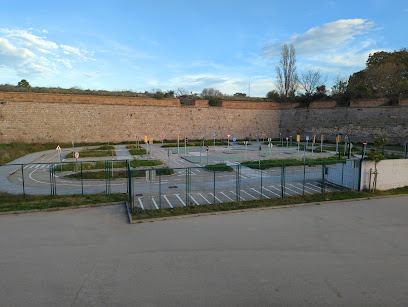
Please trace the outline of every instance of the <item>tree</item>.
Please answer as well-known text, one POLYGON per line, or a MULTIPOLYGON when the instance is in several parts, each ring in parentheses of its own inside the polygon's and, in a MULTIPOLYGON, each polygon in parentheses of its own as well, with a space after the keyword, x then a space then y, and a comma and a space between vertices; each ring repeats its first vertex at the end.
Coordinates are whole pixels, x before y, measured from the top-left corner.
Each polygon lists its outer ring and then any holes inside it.
POLYGON ((175 92, 175 93, 177 97, 181 96, 185 96, 189 95, 189 94, 188 90, 179 87, 175 92))
POLYGON ((277 91, 273 90, 271 91, 269 91, 266 96, 267 99, 273 101, 280 101, 281 97, 279 93, 277 91))
POLYGON ((277 82, 277 88, 280 96, 287 98, 294 95, 297 89, 298 77, 296 71, 296 52, 294 46, 291 44, 288 48, 288 44, 283 44, 281 51, 281 58, 278 66, 276 66, 277 82))
POLYGON ((23 87, 29 89, 31 87, 28 81, 24 79, 22 79, 22 80, 18 82, 17 87, 23 87))
POLYGON ((246 93, 236 93, 232 96, 237 97, 246 97, 246 93))
POLYGON ((347 89, 347 86, 348 82, 346 78, 342 78, 341 76, 337 76, 334 82, 332 89, 332 95, 340 95, 345 93, 347 89))
POLYGON ((322 85, 324 82, 322 79, 322 74, 321 76, 320 70, 316 70, 309 68, 304 72, 302 73, 299 82, 304 91, 307 96, 311 96, 317 91, 317 87, 322 85))
POLYGON ((380 161, 384 159, 385 155, 384 154, 384 145, 388 142, 388 138, 376 137, 374 137, 374 143, 375 143, 373 147, 372 146, 368 155, 369 159, 373 161, 374 163, 375 169, 374 173, 370 173, 370 184, 371 182, 371 174, 374 174, 373 183, 371 187, 371 191, 374 192, 376 189, 377 179, 378 173, 377 169, 377 165, 380 161))
POLYGON ((224 95, 218 90, 213 88, 204 88, 201 94, 202 98, 208 99, 211 95, 212 96, 220 98, 224 95))

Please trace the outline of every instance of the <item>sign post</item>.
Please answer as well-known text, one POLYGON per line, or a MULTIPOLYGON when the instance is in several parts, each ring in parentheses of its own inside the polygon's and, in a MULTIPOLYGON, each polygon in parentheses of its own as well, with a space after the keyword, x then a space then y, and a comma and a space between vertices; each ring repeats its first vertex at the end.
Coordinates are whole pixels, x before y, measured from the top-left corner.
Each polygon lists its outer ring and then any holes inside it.
POLYGON ((321 154, 322 152, 324 138, 324 135, 322 133, 321 138, 321 154))
POLYGON ((306 150, 308 146, 309 136, 306 136, 306 150))
POLYGON ((76 173, 78 173, 78 163, 77 159, 79 158, 79 152, 75 152, 74 156, 76 161, 76 173))
POLYGON ((237 140, 234 136, 233 141, 233 145, 237 144, 236 143, 236 139, 237 140))
POLYGON ((298 136, 295 138, 297 138, 298 148, 298 154, 300 151, 300 135, 296 135, 298 136))
POLYGON ((162 142, 163 145, 165 135, 163 134, 161 134, 162 142))
POLYGON ((146 148, 146 156, 148 153, 148 137, 146 136, 144 136, 144 140, 146 148))
POLYGON ((261 151, 261 145, 259 145, 259 169, 261 169, 260 166, 260 159, 261 153, 260 155, 261 151))
POLYGON ((264 130, 262 134, 263 139, 263 143, 264 143, 264 139, 266 135, 266 132, 264 130))
POLYGON ((362 153, 362 159, 366 158, 365 157, 366 151, 367 142, 365 141, 363 142, 362 153))
POLYGON ((245 159, 247 159, 247 149, 248 141, 244 141, 245 147, 245 159))
POLYGON ((216 137, 216 133, 213 133, 214 147, 216 143, 215 139, 216 137))
POLYGON ((227 146, 229 149, 229 142, 230 134, 227 134, 228 141, 227 142, 228 145, 227 146))
POLYGON ((180 138, 178 134, 177 139, 177 149, 178 155, 180 153, 179 148, 179 140, 180 138))
POLYGON ((344 156, 346 156, 346 151, 348 140, 348 135, 346 135, 344 139, 345 143, 344 148, 344 156))
POLYGON ((150 157, 153 158, 152 152, 152 148, 153 140, 152 138, 149 139, 150 147, 150 157))
POLYGON ((339 144, 341 140, 341 136, 339 134, 336 138, 336 153, 339 153, 339 144))
POLYGON ((184 144, 185 146, 184 147, 185 151, 184 149, 184 154, 186 157, 187 150, 186 149, 187 145, 186 147, 188 140, 188 139, 185 135, 184 144))
POLYGON ((290 135, 290 145, 292 148, 292 135, 290 135))
POLYGON ((207 166, 208 164, 208 160, 209 150, 209 146, 206 146, 207 156, 207 166))
POLYGON ((287 147, 288 149, 289 144, 289 142, 288 144, 289 139, 290 138, 286 137, 287 147))
POLYGON ((273 145, 274 144, 270 143, 268 144, 270 156, 271 158, 271 152, 273 145))
POLYGON ((314 146, 316 138, 316 134, 313 134, 312 150, 312 156, 314 153, 314 146))

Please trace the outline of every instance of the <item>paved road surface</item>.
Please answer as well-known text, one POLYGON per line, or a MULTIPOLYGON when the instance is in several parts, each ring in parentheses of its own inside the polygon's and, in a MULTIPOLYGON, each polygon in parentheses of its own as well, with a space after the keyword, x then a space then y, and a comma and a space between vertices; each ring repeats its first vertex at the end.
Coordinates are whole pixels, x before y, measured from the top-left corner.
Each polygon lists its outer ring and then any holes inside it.
POLYGON ((0 216, 0 303, 4 306, 123 306, 262 306, 281 305, 344 306, 355 305, 378 306, 406 306, 408 302, 408 197, 330 204, 318 206, 259 211, 131 225, 127 224, 123 206, 117 206, 46 213, 0 216))

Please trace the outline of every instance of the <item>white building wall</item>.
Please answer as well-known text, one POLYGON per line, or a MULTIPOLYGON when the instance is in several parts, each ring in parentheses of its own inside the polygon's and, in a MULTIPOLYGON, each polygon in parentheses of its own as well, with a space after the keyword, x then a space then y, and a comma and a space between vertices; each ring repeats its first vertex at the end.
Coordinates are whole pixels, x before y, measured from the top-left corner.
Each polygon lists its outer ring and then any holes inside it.
MULTIPOLYGON (((408 159, 396 159, 394 160, 384 160, 378 163, 377 166, 378 175, 377 178, 377 190, 384 190, 407 186, 408 186, 408 159)), ((363 161, 362 167, 361 182, 361 189, 367 188, 368 190, 370 179, 370 168, 374 172, 375 169, 374 162, 370 161, 363 161)))

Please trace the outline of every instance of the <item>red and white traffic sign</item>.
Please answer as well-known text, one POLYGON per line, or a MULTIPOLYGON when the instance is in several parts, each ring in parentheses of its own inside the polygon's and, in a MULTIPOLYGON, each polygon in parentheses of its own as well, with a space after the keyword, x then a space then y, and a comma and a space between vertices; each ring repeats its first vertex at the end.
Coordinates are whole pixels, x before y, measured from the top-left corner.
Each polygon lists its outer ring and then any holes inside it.
POLYGON ((264 131, 262 134, 262 136, 266 136, 266 132, 264 131))
POLYGON ((230 136, 230 134, 227 134, 228 139, 230 136))
POLYGON ((366 140, 365 142, 364 140, 363 145, 366 146, 367 144, 366 140))
POLYGON ((57 145, 56 150, 61 150, 61 149, 60 145, 57 145))
POLYGON ((76 160, 77 159, 79 158, 79 152, 75 152, 74 156, 76 160))
POLYGON ((206 151, 209 151, 209 146, 206 146, 206 151))
POLYGON ((286 137, 286 141, 287 140, 290 138, 286 137))
POLYGON ((161 134, 161 138, 164 139, 165 135, 163 134, 161 134))

